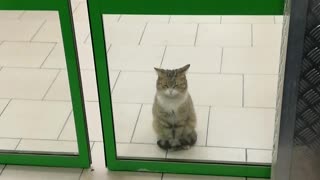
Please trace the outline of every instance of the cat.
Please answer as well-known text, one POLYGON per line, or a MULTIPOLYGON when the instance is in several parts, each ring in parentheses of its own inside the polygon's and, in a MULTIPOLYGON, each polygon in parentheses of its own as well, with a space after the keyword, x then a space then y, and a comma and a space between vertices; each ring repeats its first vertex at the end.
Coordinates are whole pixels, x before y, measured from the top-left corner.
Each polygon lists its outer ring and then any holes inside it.
POLYGON ((158 75, 156 86, 157 91, 155 96, 152 110, 153 118, 153 128, 157 135, 157 144, 161 149, 168 150, 177 150, 188 149, 196 143, 197 139, 197 134, 195 130, 196 124, 196 115, 191 97, 188 91, 188 85, 186 75, 187 71, 191 65, 189 64, 181 68, 177 69, 169 70, 154 68, 158 75))

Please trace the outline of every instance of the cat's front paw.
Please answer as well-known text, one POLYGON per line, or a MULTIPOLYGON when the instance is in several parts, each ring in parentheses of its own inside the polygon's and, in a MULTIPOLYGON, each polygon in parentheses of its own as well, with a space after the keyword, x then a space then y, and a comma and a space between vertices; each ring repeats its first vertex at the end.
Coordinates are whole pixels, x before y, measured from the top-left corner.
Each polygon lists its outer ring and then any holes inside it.
POLYGON ((171 148, 171 146, 168 140, 159 140, 158 139, 157 144, 161 149, 167 150, 171 148))

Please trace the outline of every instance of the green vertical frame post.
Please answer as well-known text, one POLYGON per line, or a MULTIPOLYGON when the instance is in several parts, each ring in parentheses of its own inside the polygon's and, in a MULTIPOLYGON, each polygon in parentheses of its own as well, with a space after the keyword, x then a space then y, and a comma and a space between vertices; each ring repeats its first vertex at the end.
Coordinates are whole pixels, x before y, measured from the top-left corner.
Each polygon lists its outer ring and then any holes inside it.
POLYGON ((96 71, 100 107, 102 122, 106 164, 110 170, 121 171, 135 171, 156 172, 173 173, 194 174, 249 177, 270 178, 271 166, 265 166, 253 165, 243 164, 245 165, 211 163, 191 162, 172 161, 140 160, 118 159, 116 153, 116 146, 113 120, 112 107, 110 84, 107 60, 107 52, 105 43, 105 39, 108 40, 108 35, 104 34, 103 18, 103 14, 133 14, 140 15, 144 14, 159 15, 279 15, 283 14, 283 0, 228 0, 224 1, 218 0, 156 0, 152 1, 148 0, 87 0, 88 5, 92 42, 96 71))
POLYGON ((89 168, 91 163, 90 148, 87 127, 84 102, 78 58, 73 22, 70 0, 0 0, 0 10, 26 10, 49 11, 58 11, 60 22, 63 41, 68 74, 71 96, 73 110, 77 137, 78 151, 78 155, 44 154, 17 153, 13 152, 0 153, 0 164, 32 165, 43 166, 70 167, 89 168))

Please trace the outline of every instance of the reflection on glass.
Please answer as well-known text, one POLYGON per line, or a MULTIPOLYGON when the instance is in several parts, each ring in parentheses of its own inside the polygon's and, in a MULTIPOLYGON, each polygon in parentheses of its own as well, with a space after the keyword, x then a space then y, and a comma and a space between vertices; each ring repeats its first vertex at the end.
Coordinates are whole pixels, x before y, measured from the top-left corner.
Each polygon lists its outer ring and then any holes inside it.
POLYGON ((0 82, 1 86, 0 91, 0 152, 19 152, 49 154, 77 154, 78 150, 73 119, 73 113, 70 94, 69 84, 63 47, 59 17, 57 12, 17 11, 0 11, 0 82))
POLYGON ((267 16, 199 16, 104 15, 104 26, 107 39, 109 76, 112 93, 113 113, 118 158, 131 159, 152 159, 190 161, 202 161, 244 164, 270 164, 273 141, 273 136, 277 82, 282 22, 279 17, 267 16))

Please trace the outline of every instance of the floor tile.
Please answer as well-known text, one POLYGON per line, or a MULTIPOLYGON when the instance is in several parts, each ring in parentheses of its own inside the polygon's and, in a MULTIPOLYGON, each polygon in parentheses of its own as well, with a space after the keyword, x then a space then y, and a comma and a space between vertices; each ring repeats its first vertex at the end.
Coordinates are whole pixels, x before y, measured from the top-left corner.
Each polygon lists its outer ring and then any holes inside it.
POLYGON ((197 26, 196 24, 165 24, 149 23, 146 28, 142 39, 141 44, 146 45, 194 45, 196 36, 197 26))
POLYGON ((225 48, 223 53, 222 66, 222 73, 235 73, 256 74, 276 74, 278 73, 280 54, 280 49, 274 48, 264 48, 258 47, 260 48, 225 48))
POLYGON ((82 169, 78 168, 60 168, 46 167, 26 166, 18 166, 8 165, 2 173, 1 176, 1 180, 13 180, 11 179, 20 180, 43 180, 45 176, 45 180, 58 180, 56 179, 63 180, 78 180, 80 175, 82 171, 82 169))
POLYGON ((202 15, 195 15, 197 16, 189 15, 172 15, 170 21, 170 23, 199 23, 203 24, 206 23, 220 23, 221 16, 202 15))
MULTIPOLYGON (((37 33, 33 39, 33 41, 42 42, 62 42, 62 39, 61 26, 59 21, 55 22, 53 21, 51 22, 47 21, 41 28, 38 33, 37 33)), ((84 42, 88 35, 89 35, 90 31, 88 23, 76 22, 75 24, 74 22, 75 33, 77 42, 84 42)))
POLYGON ((230 15, 232 16, 222 16, 222 21, 221 21, 224 25, 224 23, 231 24, 241 24, 239 23, 248 24, 273 24, 274 22, 274 16, 234 16, 230 15))
POLYGON ((66 68, 66 63, 65 56, 64 52, 63 45, 62 43, 57 43, 52 51, 48 56, 44 63, 43 62, 42 68, 66 68))
POLYGON ((255 178, 247 178, 247 180, 270 180, 272 179, 267 179, 255 178))
POLYGON ((283 22, 283 18, 285 17, 281 16, 275 16, 275 23, 280 24, 284 23, 283 22))
POLYGON ((272 163, 272 150, 258 150, 248 149, 247 152, 247 162, 250 163, 261 163, 266 164, 266 163, 268 164, 272 163))
POLYGON ((104 158, 103 144, 101 143, 95 143, 92 150, 92 164, 91 169, 85 170, 84 170, 80 179, 81 180, 102 180, 100 179, 116 180, 123 179, 123 180, 127 179, 134 180, 161 180, 161 176, 163 176, 159 173, 147 173, 131 172, 107 171, 109 170, 105 167, 104 158))
POLYGON ((12 20, 8 21, 1 21, 0 24, 1 29, 0 30, 0 40, 13 41, 30 41, 42 24, 44 22, 40 21, 32 21, 34 22, 27 21, 12 20), (23 29, 23 31, 20 30, 23 29))
POLYGON ((227 106, 238 107, 242 106, 242 79, 241 75, 222 75, 200 74, 191 74, 191 73, 187 76, 189 84, 189 91, 193 100, 195 105, 209 105, 223 107, 227 106))
POLYGON ((0 20, 18 20, 20 16, 25 12, 23 11, 19 11, 5 10, 1 10, 0 13, 0 20))
MULTIPOLYGON (((103 141, 102 132, 101 122, 99 104, 98 102, 85 102, 86 114, 88 128, 89 138, 92 141, 103 141)), ((68 121, 64 129, 61 134, 61 135, 59 139, 64 140, 76 140, 75 131, 75 125, 73 113, 68 120, 68 121)))
POLYGON ((0 137, 17 138, 49 139, 56 139, 58 136, 61 130, 71 111, 71 104, 66 102, 56 102, 52 101, 48 102, 42 101, 18 100, 12 100, 0 118, 0 137))
POLYGON ((169 159, 190 160, 207 161, 232 162, 244 162, 246 161, 245 156, 245 150, 243 149, 227 148, 207 147, 193 147, 188 150, 182 151, 180 151, 168 152, 167 158, 169 159))
POLYGON ((247 148, 268 149, 272 149, 273 144, 274 126, 275 111, 271 109, 265 109, 243 108, 212 108, 211 113, 208 132, 208 146, 231 147, 247 148))
POLYGON ((0 165, 0 176, 2 172, 5 166, 6 165, 0 165))
POLYGON ((47 100, 58 100, 62 101, 62 100, 66 101, 70 101, 71 99, 70 88, 69 84, 68 75, 66 70, 62 70, 59 74, 50 88, 47 93, 44 99, 47 100))
MULTIPOLYGON (((145 143, 156 144, 157 139, 154 131, 152 127, 152 123, 153 119, 152 114, 152 105, 150 104, 146 104, 142 107, 138 122, 136 126, 132 142, 139 143, 145 143)), ((195 109, 197 117, 197 125, 196 129, 198 136, 197 140, 196 145, 205 145, 206 143, 207 128, 208 116, 209 111, 208 107, 195 107, 195 109)))
POLYGON ((107 44, 111 44, 113 45, 117 44, 124 45, 138 45, 145 27, 144 23, 131 24, 123 23, 106 23, 105 25, 104 23, 104 28, 107 44))
POLYGON ((275 108, 276 104, 277 88, 278 76, 276 75, 245 75, 244 78, 244 106, 247 107, 270 107, 275 108))
POLYGON ((121 15, 108 14, 104 14, 103 17, 103 22, 104 24, 115 23, 119 22, 120 16, 121 15))
POLYGON ((230 177, 214 176, 210 176, 194 175, 186 175, 170 174, 164 174, 163 179, 164 180, 245 180, 245 178, 237 177, 230 177))
MULTIPOLYGON (((98 93, 96 79, 96 75, 94 70, 82 70, 81 73, 82 82, 83 86, 83 91, 84 97, 86 101, 98 101, 98 93)), ((114 80, 113 79, 114 76, 110 76, 111 80, 110 78, 111 84, 111 89, 114 80)))
POLYGON ((139 104, 113 104, 113 114, 115 130, 116 141, 119 142, 130 142, 133 135, 135 129, 136 123, 138 119, 141 107, 141 105, 139 104))
POLYGON ((168 23, 169 21, 169 16, 167 15, 122 15, 119 22, 124 23, 168 23))
POLYGON ((85 2, 80 2, 80 3, 76 9, 73 14, 74 18, 74 21, 77 22, 89 22, 88 13, 87 3, 84 1, 85 2))
POLYGON ((108 53, 108 61, 109 69, 125 70, 144 71, 153 71, 155 67, 159 67, 161 63, 163 56, 165 48, 163 47, 159 47, 137 46, 130 46, 112 45, 108 53))
MULTIPOLYGON (((45 68, 66 68, 66 62, 65 57, 64 48, 62 43, 58 43, 50 54, 45 62, 42 67, 45 68)), ((80 68, 83 69, 94 69, 94 62, 93 58, 92 49, 91 45, 86 44, 82 43, 79 43, 77 46, 79 60, 80 68)))
POLYGON ((209 46, 229 47, 250 46, 251 46, 251 25, 243 24, 200 24, 199 26, 197 39, 196 41, 196 45, 199 46, 206 46, 211 45, 209 46))
POLYGON ((48 43, 41 43, 19 42, 4 42, 0 47, 0 66, 9 67, 40 67, 54 46, 54 44, 48 43))
POLYGON ((23 139, 18 146, 17 149, 19 151, 45 152, 45 153, 56 152, 69 154, 70 153, 74 154, 78 154, 78 151, 77 142, 68 141, 64 141, 46 140, 27 140, 23 139))
POLYGON ((117 83, 114 88, 113 93, 112 100, 113 102, 126 103, 152 103, 153 101, 156 90, 156 73, 154 72, 121 72, 118 78, 117 83))
POLYGON ((213 73, 217 73, 220 72, 221 58, 222 52, 221 48, 203 47, 167 47, 163 61, 162 66, 160 67, 167 69, 173 69, 181 67, 187 64, 191 64, 191 68, 187 71, 190 72, 213 73))
MULTIPOLYGON (((15 150, 15 149, 17 146, 20 140, 21 139, 14 139, 0 138, 0 150, 15 150)), ((1 170, 1 165, 0 167, 0 172, 1 170)))
POLYGON ((59 21, 59 16, 58 11, 25 11, 25 13, 21 16, 20 20, 33 21, 59 21))
POLYGON ((280 49, 282 33, 282 24, 254 24, 253 27, 253 46, 271 47, 275 47, 280 49))
POLYGON ((165 158, 167 152, 161 149, 155 144, 117 144, 117 157, 123 159, 138 158, 142 159, 149 158, 165 158))
POLYGON ((0 99, 0 116, 8 104, 9 102, 9 100, 7 99, 0 99))
POLYGON ((0 98, 11 98, 34 99, 42 99, 50 86, 54 80, 58 72, 59 71, 53 70, 30 69, 14 68, 3 68, 0 72, 0 82, 1 86, 0 91, 0 98))

